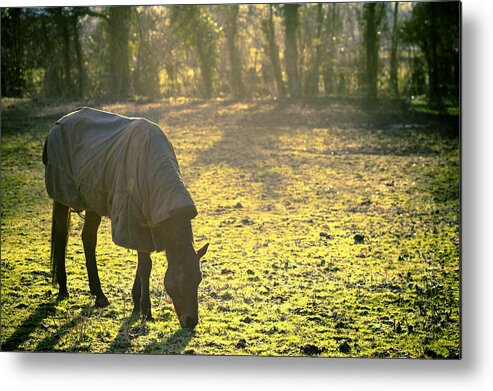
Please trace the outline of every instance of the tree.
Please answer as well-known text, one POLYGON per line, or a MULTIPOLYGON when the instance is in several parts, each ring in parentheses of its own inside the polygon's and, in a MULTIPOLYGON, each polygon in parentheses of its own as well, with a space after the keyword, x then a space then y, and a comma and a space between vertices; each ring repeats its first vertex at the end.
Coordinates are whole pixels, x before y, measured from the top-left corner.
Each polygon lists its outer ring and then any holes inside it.
POLYGON ((22 96, 28 93, 41 93, 47 97, 54 97, 76 98, 84 96, 86 76, 84 66, 82 48, 80 40, 80 18, 89 13, 88 7, 59 7, 57 8, 28 8, 2 9, 2 94, 12 96, 22 96))
POLYGON ((319 88, 320 65, 322 53, 322 31, 324 23, 323 3, 317 3, 316 14, 316 32, 315 39, 313 43, 314 47, 311 58, 311 66, 309 67, 308 74, 306 78, 305 87, 305 94, 308 95, 314 96, 318 95, 319 88))
POLYGON ((80 23, 80 19, 87 15, 100 15, 92 12, 88 7, 65 7, 61 8, 47 8, 47 11, 52 14, 62 42, 63 74, 61 81, 63 85, 63 91, 62 96, 75 97, 82 98, 86 92, 86 82, 87 78, 84 66, 83 52, 80 38, 81 34, 80 23))
POLYGON ((108 14, 107 23, 109 43, 109 66, 110 78, 109 89, 110 97, 116 100, 124 99, 128 98, 130 91, 129 42, 129 38, 131 15, 131 7, 117 7, 109 7, 108 14))
POLYGON ((232 93, 235 98, 242 98, 245 94, 242 78, 242 65, 238 45, 238 25, 239 5, 230 5, 225 7, 225 14, 226 18, 224 31, 226 36, 230 66, 230 82, 232 93))
POLYGON ((283 8, 284 13, 285 33, 285 54, 286 70, 288 78, 288 89, 290 97, 297 98, 301 96, 301 87, 298 69, 298 55, 296 35, 299 21, 298 18, 298 12, 299 4, 285 4, 283 8))
POLYGON ((460 3, 452 2, 448 3, 418 3, 413 7, 412 16, 406 26, 406 38, 409 43, 418 45, 424 56, 428 75, 428 99, 430 107, 440 110, 444 110, 444 98, 458 96, 460 82, 459 77, 459 23, 460 3))
POLYGON ((266 42, 266 51, 268 55, 272 69, 276 86, 277 92, 278 97, 285 97, 286 93, 285 85, 283 80, 279 56, 279 49, 276 41, 275 32, 275 28, 273 18, 273 5, 269 3, 269 8, 268 17, 262 20, 262 30, 264 34, 266 42))
POLYGON ((173 6, 171 18, 174 27, 173 31, 182 41, 182 45, 194 48, 196 52, 202 77, 203 87, 202 94, 206 99, 210 99, 213 95, 213 82, 216 66, 217 44, 217 39, 218 33, 216 24, 209 13, 205 10, 204 6, 196 5, 191 6, 173 6))
POLYGON ((139 7, 136 11, 136 25, 138 40, 137 56, 134 75, 135 85, 135 90, 136 94, 153 99, 160 95, 159 70, 160 57, 164 55, 160 49, 160 46, 163 46, 162 42, 152 38, 157 35, 158 30, 157 21, 158 15, 156 15, 153 7, 139 7))
POLYGON ((325 38, 323 41, 323 56, 321 69, 325 95, 329 95, 334 92, 336 83, 335 67, 336 61, 336 43, 338 39, 338 35, 340 28, 340 15, 339 10, 340 4, 332 3, 327 5, 325 20, 325 38))
POLYGON ((378 30, 385 14, 385 3, 365 3, 363 7, 364 40, 366 60, 366 92, 368 101, 373 103, 377 98, 378 87, 379 43, 379 34, 378 30))
POLYGON ((317 96, 321 87, 327 96, 358 97, 362 91, 369 102, 375 101, 385 90, 391 97, 427 95, 430 106, 439 109, 450 103, 458 103, 460 83, 459 52, 459 19, 460 5, 456 3, 401 3, 390 6, 379 3, 282 4, 156 6, 128 7, 65 7, 5 8, 1 9, 2 25, 2 95, 7 96, 39 96, 70 99, 89 98, 127 99, 136 96, 154 99, 161 95, 210 98, 219 94, 229 94, 238 99, 246 95, 317 96))
POLYGON ((398 16, 399 2, 395 2, 394 6, 393 17, 393 23, 391 41, 390 64, 390 84, 391 92, 394 98, 399 98, 398 73, 398 53, 399 37, 398 16))
POLYGON ((1 90, 2 96, 19 97, 23 95, 25 84, 24 76, 25 62, 24 38, 25 25, 24 27, 25 11, 21 8, 1 8, 1 24, 2 28, 1 45, 1 90))

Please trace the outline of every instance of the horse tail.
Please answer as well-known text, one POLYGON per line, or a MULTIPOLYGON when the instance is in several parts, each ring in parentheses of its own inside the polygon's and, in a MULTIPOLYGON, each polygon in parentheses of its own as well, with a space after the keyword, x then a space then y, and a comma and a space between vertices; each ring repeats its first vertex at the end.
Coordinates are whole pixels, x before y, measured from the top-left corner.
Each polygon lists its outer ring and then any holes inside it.
POLYGON ((51 272, 51 276, 52 284, 55 285, 56 283, 56 274, 57 264, 55 261, 55 257, 54 257, 56 241, 55 240, 56 229, 55 212, 55 207, 53 204, 52 217, 51 242, 50 259, 51 272))
MULTIPOLYGON (((50 260, 51 276, 52 284, 55 285, 56 283, 57 267, 58 265, 55 259, 55 253, 57 245, 56 234, 57 229, 56 226, 56 221, 55 202, 53 202, 52 219, 51 237, 50 260)), ((70 226, 71 218, 70 220, 71 212, 70 208, 68 208, 67 215, 67 225, 66 229, 67 241, 69 236, 68 234, 70 230, 70 226)), ((66 245, 64 250, 66 250, 66 245)))
POLYGON ((47 165, 48 161, 48 157, 47 144, 48 140, 46 139, 44 144, 42 156, 42 161, 45 166, 47 165))
MULTIPOLYGON (((50 257, 50 261, 51 275, 52 285, 55 285, 56 281, 56 270, 57 266, 55 260, 54 261, 55 245, 55 235, 56 231, 55 224, 55 207, 53 204, 52 217, 51 242, 50 257)), ((44 161, 44 153, 43 155, 43 163, 44 161)))

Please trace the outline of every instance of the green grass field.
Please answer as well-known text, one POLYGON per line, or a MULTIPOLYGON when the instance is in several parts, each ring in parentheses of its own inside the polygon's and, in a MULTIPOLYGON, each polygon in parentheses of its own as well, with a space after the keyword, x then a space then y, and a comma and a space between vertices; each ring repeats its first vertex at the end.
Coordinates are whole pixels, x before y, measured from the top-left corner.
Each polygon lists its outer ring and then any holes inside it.
POLYGON ((210 242, 209 251, 202 263, 203 281, 199 288, 200 323, 194 332, 182 331, 163 285, 166 257, 155 253, 151 284, 154 323, 131 319, 131 289, 138 254, 112 244, 109 219, 102 219, 97 250, 101 282, 111 305, 104 309, 95 309, 89 291, 81 239, 82 218, 73 212, 67 259, 70 299, 56 303, 57 288, 51 285, 49 267, 51 204, 45 190, 41 157, 43 142, 50 128, 59 117, 77 108, 78 104, 41 105, 26 101, 2 100, 1 179, 2 198, 1 243, 2 308, 1 312, 2 350, 217 355, 449 358, 460 358, 459 163, 458 117, 412 112, 384 106, 366 111, 356 103, 321 100, 293 102, 283 101, 221 102, 182 101, 135 104, 98 105, 103 109, 131 116, 144 116, 160 124, 175 147, 185 180, 200 212, 193 222, 196 246, 210 242))

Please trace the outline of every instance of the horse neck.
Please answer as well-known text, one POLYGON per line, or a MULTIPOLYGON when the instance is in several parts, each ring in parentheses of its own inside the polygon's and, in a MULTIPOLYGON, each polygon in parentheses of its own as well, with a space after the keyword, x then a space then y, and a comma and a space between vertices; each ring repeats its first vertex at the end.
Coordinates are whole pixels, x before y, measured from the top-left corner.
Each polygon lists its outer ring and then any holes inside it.
POLYGON ((165 239, 167 248, 170 249, 170 248, 183 247, 191 245, 193 249, 194 240, 193 237, 193 233, 190 219, 182 216, 176 216, 171 218, 167 222, 166 237, 165 239))

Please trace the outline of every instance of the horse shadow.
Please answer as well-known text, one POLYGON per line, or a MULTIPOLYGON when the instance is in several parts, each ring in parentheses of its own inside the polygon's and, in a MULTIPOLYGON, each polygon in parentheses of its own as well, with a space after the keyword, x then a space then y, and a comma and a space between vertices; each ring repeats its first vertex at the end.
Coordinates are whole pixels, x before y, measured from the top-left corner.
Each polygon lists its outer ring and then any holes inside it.
MULTIPOLYGON (((57 331, 41 340, 36 346, 35 351, 48 352, 52 352, 57 344, 64 335, 68 333, 75 328, 80 326, 80 333, 79 337, 83 339, 84 333, 84 327, 89 317, 93 314, 94 310, 94 306, 87 306, 82 309, 81 313, 74 317, 67 318, 63 324, 57 326, 57 331)), ((81 350, 78 348, 79 342, 77 336, 73 339, 73 351, 81 350)))
POLYGON ((193 349, 184 350, 196 334, 194 330, 183 329, 179 329, 172 334, 164 341, 158 342, 154 342, 147 345, 144 349, 144 353, 149 354, 164 354, 168 355, 181 354, 194 354, 193 349))
MULTIPOLYGON (((169 355, 186 353, 184 354, 193 354, 192 350, 186 352, 185 350, 191 340, 195 336, 196 332, 192 330, 183 329, 179 329, 166 338, 166 340, 157 342, 153 342, 146 345, 143 350, 143 354, 160 354, 169 355)), ((147 329, 146 322, 142 320, 137 321, 135 317, 131 317, 124 320, 115 338, 106 351, 108 353, 129 353, 132 343, 132 339, 147 334, 147 329)))
POLYGON ((43 320, 55 312, 56 300, 52 300, 52 301, 39 305, 17 328, 11 336, 6 341, 1 343, 1 351, 14 351, 18 350, 19 346, 28 340, 32 332, 33 332, 39 327, 43 320))
MULTIPOLYGON (((131 346, 131 340, 135 335, 135 328, 131 327, 134 325, 137 318, 132 316, 124 319, 120 327, 116 336, 111 343, 106 352, 109 353, 127 353, 131 346)), ((140 325, 140 329, 138 332, 141 336, 145 330, 145 323, 141 321, 140 325)))
MULTIPOLYGON (((56 313, 56 306, 59 302, 58 298, 48 302, 40 304, 16 329, 12 335, 4 342, 1 343, 1 351, 24 351, 19 347, 30 338, 32 333, 41 326, 44 320, 56 313)), ((78 325, 93 313, 93 307, 89 306, 83 309, 81 313, 74 317, 69 318, 62 324, 57 327, 57 331, 38 342, 33 351, 52 351, 62 336, 78 325)))

